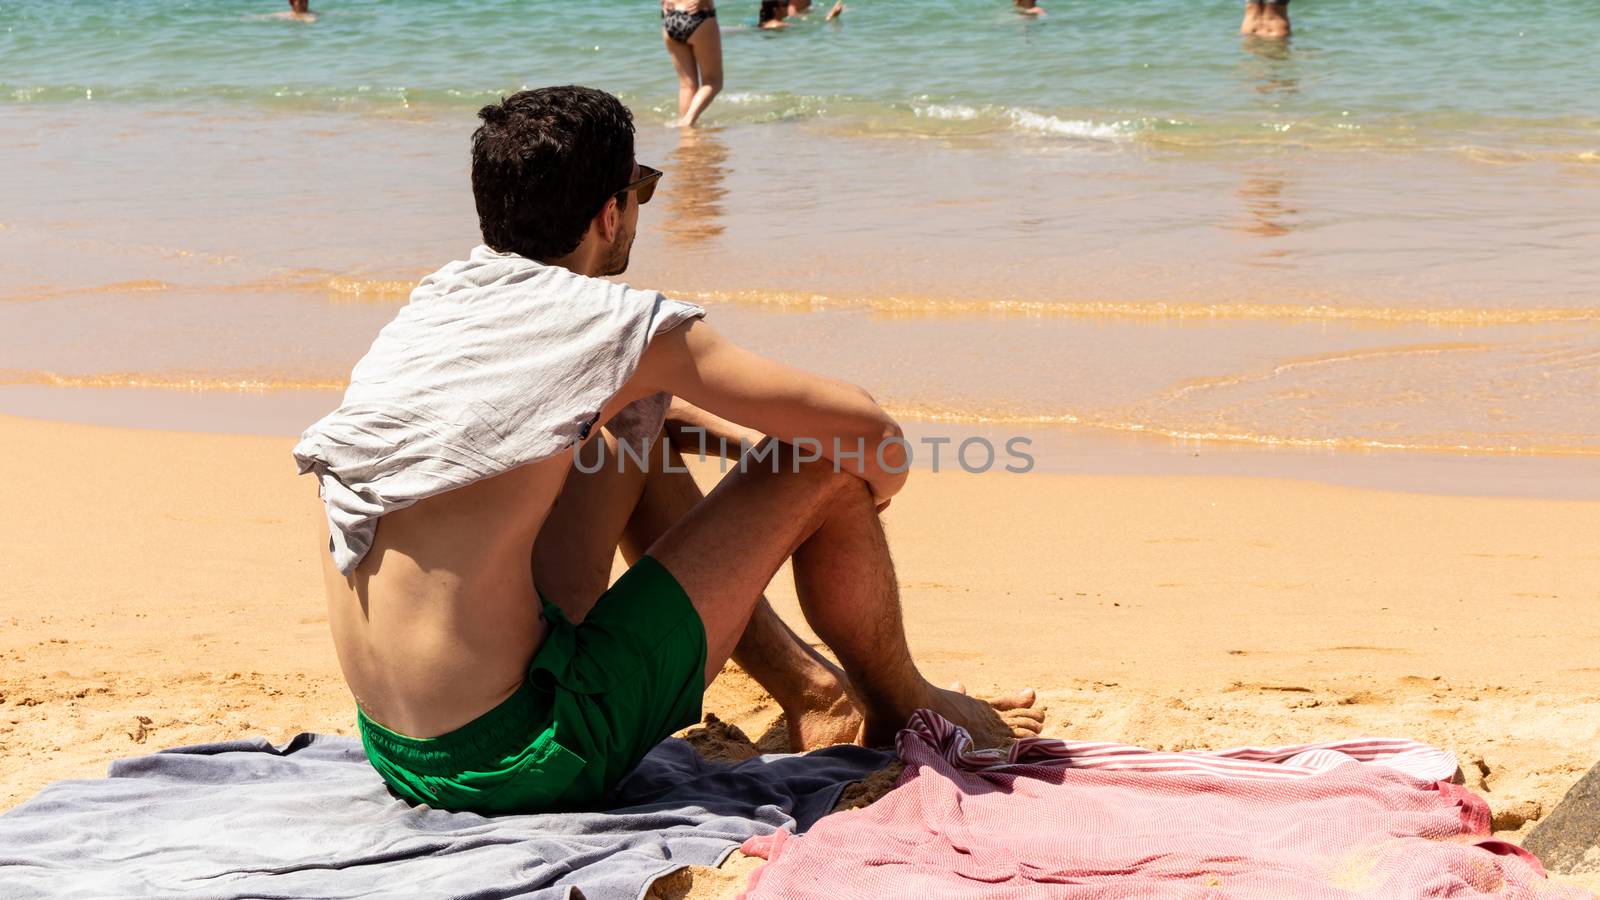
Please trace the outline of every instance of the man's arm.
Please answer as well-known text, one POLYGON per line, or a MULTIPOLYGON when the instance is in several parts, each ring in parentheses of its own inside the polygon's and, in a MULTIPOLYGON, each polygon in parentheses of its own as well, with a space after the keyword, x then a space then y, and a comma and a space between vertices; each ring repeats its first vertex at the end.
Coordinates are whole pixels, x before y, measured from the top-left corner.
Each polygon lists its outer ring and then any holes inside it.
POLYGON ((900 426, 862 389, 848 383, 782 364, 739 347, 699 320, 654 338, 633 378, 651 390, 668 391, 707 413, 805 448, 809 444, 844 470, 866 480, 879 501, 888 500, 906 481, 907 453, 900 426))
POLYGON ((665 432, 679 452, 738 459, 744 446, 756 445, 765 435, 757 431, 712 414, 690 403, 682 397, 674 396, 665 420, 665 432))

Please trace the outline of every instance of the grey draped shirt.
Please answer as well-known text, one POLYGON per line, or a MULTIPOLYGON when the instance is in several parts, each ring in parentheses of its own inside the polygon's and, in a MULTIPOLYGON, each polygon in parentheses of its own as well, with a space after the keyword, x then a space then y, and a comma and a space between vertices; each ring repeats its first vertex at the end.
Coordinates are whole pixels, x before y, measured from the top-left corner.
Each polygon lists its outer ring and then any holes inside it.
MULTIPOLYGON (((601 411, 634 372, 648 343, 657 335, 705 314, 702 307, 478 246, 465 261, 454 261, 422 280, 399 315, 384 328, 354 369, 341 406, 308 428, 293 451, 301 473, 315 474, 327 513, 332 557, 341 573, 351 573, 372 546, 379 517, 420 500, 567 451, 590 434, 601 411)), ((663 392, 630 404, 605 425, 621 440, 646 448, 661 427, 671 398, 663 392)))

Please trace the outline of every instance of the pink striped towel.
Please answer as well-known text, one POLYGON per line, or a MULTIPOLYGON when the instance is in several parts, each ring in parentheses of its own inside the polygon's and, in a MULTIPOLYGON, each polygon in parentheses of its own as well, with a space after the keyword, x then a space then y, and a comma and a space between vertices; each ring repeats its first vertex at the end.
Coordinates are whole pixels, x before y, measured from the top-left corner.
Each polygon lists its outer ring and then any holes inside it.
POLYGON ((1365 739, 1279 748, 1241 748, 1213 753, 1166 753, 1117 744, 1030 739, 1003 751, 975 751, 966 732, 929 711, 920 711, 897 739, 906 768, 894 791, 865 810, 828 816, 801 838, 782 831, 746 842, 744 851, 770 860, 753 875, 744 896, 753 900, 881 898, 1020 900, 1159 898, 1292 900, 1296 898, 1589 898, 1585 891, 1550 884, 1536 859, 1513 845, 1489 839, 1489 808, 1478 796, 1445 780, 1456 771, 1453 755, 1409 740, 1365 739))

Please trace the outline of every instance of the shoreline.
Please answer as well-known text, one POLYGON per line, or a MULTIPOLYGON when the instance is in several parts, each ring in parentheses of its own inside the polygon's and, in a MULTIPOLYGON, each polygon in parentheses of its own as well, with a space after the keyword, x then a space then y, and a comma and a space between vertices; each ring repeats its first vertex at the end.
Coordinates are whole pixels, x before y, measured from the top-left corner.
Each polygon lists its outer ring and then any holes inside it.
MULTIPOLYGON (((1066 433, 1070 447, 1159 434, 1225 456, 1249 444, 1317 470, 1324 450, 1463 449, 1514 456, 1532 448, 1573 457, 1548 468, 1575 485, 1600 449, 1592 398, 1600 382, 1600 321, 1585 287, 1599 270, 1580 250, 1599 183, 1580 172, 1376 156, 1358 170, 1314 152, 1170 160, 1070 145, 1039 153, 842 135, 794 123, 694 131, 640 130, 637 153, 672 173, 641 224, 627 281, 703 301, 717 330, 759 354, 864 385, 904 417, 1023 429, 1078 422, 1101 430, 1066 433), (782 157, 821 183, 852 188, 799 198, 760 161, 782 157), (1502 222, 1529 209, 1549 241, 1506 255, 1502 222)), ((127 425, 198 428, 201 418, 138 417, 131 407, 243 404, 234 419, 294 402, 288 391, 248 398, 230 388, 299 388, 338 385, 423 272, 478 242, 462 146, 472 122, 409 124, 320 116, 218 119, 195 113, 146 118, 130 107, 21 112, 3 155, 19 171, 38 171, 37 202, 7 215, 0 247, 0 333, 5 333, 0 411, 35 414, 97 398, 127 425), (82 392, 103 384, 218 388, 239 400, 82 392), (3 399, 52 384, 74 385, 25 409, 3 399), (374 145, 407 147, 379 172, 359 163, 374 145), (198 216, 191 197, 213 198, 198 216)), ((314 405, 282 431, 299 430, 323 412, 314 405)), ((1490 475, 1442 478, 1471 489, 1490 475)))
MULTIPOLYGON (((1600 755, 1600 626, 1592 625, 1599 553, 1588 539, 1600 502, 1427 496, 1259 478, 1035 474, 1005 477, 919 472, 886 516, 912 648, 931 679, 964 681, 977 692, 1035 686, 1052 712, 1045 734, 1177 749, 1298 742, 1368 734, 1407 736, 1456 751, 1475 789, 1489 799, 1501 836, 1516 840, 1600 755)), ((0 460, 15 477, 0 538, 9 549, 0 601, 0 809, 11 808, 52 779, 100 776, 109 760, 178 744, 259 735, 279 743, 300 731, 353 733, 353 708, 332 655, 317 566, 315 487, 294 475, 287 438, 120 429, 0 416, 0 460)), ((710 688, 705 709, 757 737, 777 711, 752 682, 731 670, 710 688)), ((791 587, 780 574, 768 596, 806 638, 791 587)), ((697 465, 697 477, 714 477, 714 465, 697 465)))
MULTIPOLYGON (((950 440, 942 458, 946 469, 956 469, 951 452, 968 438, 981 438, 997 448, 997 471, 1009 460, 1004 451, 1007 440, 1020 435, 1032 442, 1027 448, 1036 472, 1049 475, 1266 478, 1434 496, 1521 498, 1579 502, 1600 500, 1600 459, 1579 455, 1504 454, 1268 445, 1171 438, 1157 433, 1115 432, 1089 425, 993 425, 931 420, 914 415, 900 418, 910 441, 950 440)), ((219 391, 117 387, 66 387, 0 384, 0 418, 9 416, 68 424, 215 435, 296 438, 301 430, 338 405, 342 391, 219 391)), ((914 461, 914 472, 929 469, 926 454, 914 461)))

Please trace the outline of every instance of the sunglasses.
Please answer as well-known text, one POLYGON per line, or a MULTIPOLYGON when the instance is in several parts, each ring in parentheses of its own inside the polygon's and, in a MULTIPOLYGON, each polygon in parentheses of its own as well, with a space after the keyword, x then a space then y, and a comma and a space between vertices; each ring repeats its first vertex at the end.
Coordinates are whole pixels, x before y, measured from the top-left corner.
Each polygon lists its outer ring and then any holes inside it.
POLYGON ((642 205, 649 202, 652 197, 657 184, 664 174, 661 170, 640 164, 636 164, 640 174, 638 178, 630 182, 615 193, 617 195, 635 191, 637 195, 637 202, 642 205))

